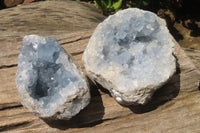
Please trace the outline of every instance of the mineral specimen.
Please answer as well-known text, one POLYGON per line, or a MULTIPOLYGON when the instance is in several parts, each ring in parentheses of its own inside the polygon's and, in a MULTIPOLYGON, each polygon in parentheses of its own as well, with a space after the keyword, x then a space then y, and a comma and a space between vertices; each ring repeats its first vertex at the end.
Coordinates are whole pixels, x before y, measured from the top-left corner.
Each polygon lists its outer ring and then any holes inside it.
POLYGON ((120 103, 126 105, 135 104, 133 105, 142 104, 146 104, 150 100, 152 96, 155 91, 166 83, 174 73, 176 69, 176 62, 175 58, 173 54, 174 46, 173 39, 168 30, 165 21, 158 17, 154 13, 147 11, 142 10, 135 8, 132 8, 117 12, 115 15, 109 16, 106 20, 98 25, 92 36, 89 41, 88 45, 83 55, 83 61, 88 75, 99 83, 105 88, 109 90, 113 97, 120 103))
POLYGON ((19 57, 18 64, 18 68, 16 76, 16 83, 18 90, 20 99, 22 104, 32 112, 38 116, 45 119, 69 119, 78 113, 86 106, 87 106, 90 100, 90 94, 86 78, 81 70, 80 66, 76 63, 72 56, 69 54, 61 47, 56 39, 47 37, 48 38, 44 38, 36 35, 29 35, 24 37, 23 41, 23 45, 19 57))

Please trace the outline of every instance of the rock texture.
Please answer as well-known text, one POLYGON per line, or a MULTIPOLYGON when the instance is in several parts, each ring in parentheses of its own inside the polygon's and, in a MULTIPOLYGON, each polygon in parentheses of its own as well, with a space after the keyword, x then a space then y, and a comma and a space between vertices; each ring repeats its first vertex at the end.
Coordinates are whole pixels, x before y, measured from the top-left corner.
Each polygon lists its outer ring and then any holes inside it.
POLYGON ((83 55, 83 59, 86 70, 88 74, 105 88, 108 89, 118 102, 125 105, 134 104, 146 104, 151 98, 155 91, 166 83, 174 73, 176 69, 176 61, 173 55, 174 45, 172 36, 170 35, 165 22, 153 13, 134 8, 131 8, 126 10, 121 11, 107 18, 104 22, 100 23, 93 34, 83 55))
POLYGON ((90 100, 90 95, 89 90, 86 79, 78 64, 75 61, 71 55, 70 55, 61 47, 56 39, 47 37, 47 38, 40 37, 36 35, 30 35, 24 37, 23 41, 23 45, 19 57, 18 64, 18 68, 16 76, 16 82, 21 102, 23 105, 38 116, 45 119, 69 119, 75 115, 86 106, 87 106, 90 100))

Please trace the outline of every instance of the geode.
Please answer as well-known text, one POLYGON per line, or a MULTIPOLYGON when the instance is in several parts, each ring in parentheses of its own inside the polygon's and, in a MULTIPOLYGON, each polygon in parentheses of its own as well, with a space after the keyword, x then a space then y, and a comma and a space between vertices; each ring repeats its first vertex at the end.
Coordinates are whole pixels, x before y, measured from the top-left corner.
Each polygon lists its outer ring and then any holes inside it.
POLYGON ((45 38, 35 35, 29 35, 24 37, 23 41, 23 45, 18 59, 18 68, 16 76, 16 83, 18 90, 20 99, 22 104, 31 112, 40 117, 44 119, 69 119, 78 113, 85 107, 87 106, 90 100, 90 94, 88 85, 87 80, 79 65, 76 62, 71 55, 66 52, 59 44, 57 40, 49 37, 45 38))
POLYGON ((175 72, 176 68, 176 61, 174 55, 173 56, 174 46, 173 39, 168 30, 165 21, 160 18, 153 13, 148 11, 141 10, 136 8, 130 8, 125 10, 118 12, 114 15, 109 16, 108 18, 98 25, 89 41, 88 45, 83 55, 83 61, 87 72, 89 76, 95 80, 105 88, 109 90, 112 96, 120 103, 125 105, 129 105, 146 104, 151 98, 155 91, 166 83, 175 72))

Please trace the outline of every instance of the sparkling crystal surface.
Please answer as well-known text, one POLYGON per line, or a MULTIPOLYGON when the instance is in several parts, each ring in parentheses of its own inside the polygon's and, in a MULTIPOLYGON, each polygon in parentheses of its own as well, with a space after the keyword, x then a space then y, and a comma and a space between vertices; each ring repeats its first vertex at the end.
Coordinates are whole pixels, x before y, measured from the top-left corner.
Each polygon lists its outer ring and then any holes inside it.
POLYGON ((45 38, 35 35, 29 35, 24 37, 23 41, 23 45, 18 60, 18 68, 16 76, 16 83, 18 90, 20 99, 23 105, 38 116, 42 118, 51 119, 69 119, 75 115, 89 103, 90 97, 89 90, 86 79, 78 64, 75 61, 72 56, 65 51, 59 44, 57 40, 49 37, 45 38))
POLYGON ((108 18, 98 25, 89 41, 88 45, 83 55, 83 60, 86 70, 90 77, 91 77, 101 84, 102 86, 110 91, 112 95, 119 103, 127 105, 132 104, 144 104, 148 102, 151 98, 154 92, 163 85, 167 82, 174 73, 176 69, 176 61, 173 55, 174 46, 173 39, 168 30, 165 21, 160 18, 153 13, 148 11, 141 10, 136 8, 130 8, 125 10, 117 12, 117 13, 108 17, 108 18))

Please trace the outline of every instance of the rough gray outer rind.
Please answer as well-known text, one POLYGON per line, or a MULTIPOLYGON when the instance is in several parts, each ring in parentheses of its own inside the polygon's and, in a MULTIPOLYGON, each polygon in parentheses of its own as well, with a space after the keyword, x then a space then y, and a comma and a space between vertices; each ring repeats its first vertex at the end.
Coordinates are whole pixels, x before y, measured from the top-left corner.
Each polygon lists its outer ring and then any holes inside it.
MULTIPOLYGON (((48 120, 68 120, 70 119, 77 114, 89 104, 90 100, 90 92, 88 82, 86 77, 81 69, 80 65, 76 62, 74 58, 61 47, 56 39, 52 38, 46 38, 40 37, 36 35, 30 35, 28 36, 23 37, 25 38, 29 38, 27 37, 31 36, 36 38, 43 39, 49 40, 47 39, 52 39, 59 49, 59 53, 60 53, 64 56, 66 56, 62 58, 67 60, 63 60, 63 62, 69 62, 73 68, 76 72, 75 72, 82 81, 84 85, 82 87, 78 88, 77 89, 76 93, 70 94, 66 94, 66 98, 62 99, 64 100, 61 105, 56 106, 56 110, 55 108, 53 112, 49 113, 47 112, 53 108, 47 108, 43 109, 41 105, 41 100, 39 103, 37 97, 33 97, 31 93, 30 95, 30 90, 28 89, 26 84, 29 84, 23 80, 26 78, 22 76, 27 76, 22 74, 22 71, 20 67, 19 69, 19 66, 22 66, 22 62, 20 62, 22 59, 22 53, 24 45, 28 42, 24 41, 21 52, 19 56, 19 57, 18 68, 16 75, 16 85, 18 89, 18 94, 21 102, 23 106, 27 108, 30 112, 34 113, 37 116, 43 119, 48 120)), ((55 99, 47 102, 56 104, 56 100, 60 99, 58 98, 55 99)), ((28 75, 29 76, 31 76, 32 75, 28 75)))
MULTIPOLYGON (((174 48, 173 38, 170 34, 166 26, 166 23, 162 19, 158 17, 153 13, 135 8, 130 8, 125 10, 124 10, 117 13, 108 17, 108 18, 98 25, 89 41, 88 45, 85 51, 82 58, 87 72, 89 76, 95 80, 105 88, 109 90, 111 94, 115 99, 118 102, 123 105, 136 105, 140 104, 144 105, 151 99, 154 92, 168 82, 171 77, 172 77, 176 70, 176 60, 173 54, 174 48), (159 83, 155 81, 155 84, 148 84, 144 86, 136 88, 133 88, 133 93, 129 93, 128 91, 124 90, 119 91, 119 86, 117 86, 115 79, 117 71, 116 72, 113 68, 111 72, 107 69, 109 66, 106 61, 106 56, 103 52, 104 48, 107 49, 103 46, 112 46, 111 51, 113 52, 115 49, 112 43, 108 42, 112 38, 111 34, 115 35, 121 32, 120 30, 116 33, 110 33, 117 29, 119 29, 123 26, 126 28, 123 24, 130 24, 130 22, 124 19, 129 18, 137 19, 130 13, 137 12, 138 14, 134 13, 135 16, 147 13, 148 15, 152 15, 155 19, 155 23, 159 25, 158 28, 160 31, 158 33, 163 32, 164 37, 160 36, 160 41, 162 45, 162 40, 168 39, 166 43, 163 43, 162 47, 165 51, 169 50, 168 55, 169 62, 169 66, 165 76, 159 83), (168 45, 167 48, 163 48, 163 44, 168 45), (102 67, 104 67, 103 64, 105 64, 105 69, 108 71, 104 71, 102 67), (112 27, 117 24, 118 26, 114 28, 112 27), (128 17, 123 17, 126 15, 128 17), (122 23, 124 21, 121 25, 118 23, 122 23)), ((155 26, 155 33, 150 33, 149 36, 154 36, 150 34, 156 34, 157 39, 159 39, 159 34, 158 35, 155 26)), ((144 20, 145 16, 144 15, 138 27, 133 27, 137 29, 141 24, 143 22, 148 20, 144 20)), ((123 77, 118 76, 119 79, 123 80, 123 77)), ((130 80, 127 80, 127 84, 131 82, 130 80)), ((122 34, 117 37, 121 38, 122 34)), ((137 37, 137 31, 135 36, 137 37)), ((140 35, 140 30, 138 32, 140 35)), ((108 59, 112 57, 107 57, 108 59)), ((161 77, 158 77, 158 81, 159 79, 161 77)), ((146 25, 145 29, 148 26, 146 25)), ((145 72, 142 73, 145 75, 145 72)), ((154 22, 153 24, 152 26, 154 26, 154 22)), ((163 72, 165 72, 165 68, 164 70, 163 72)), ((120 63, 116 64, 119 65, 120 63)), ((136 50, 138 49, 133 49, 136 50)))

